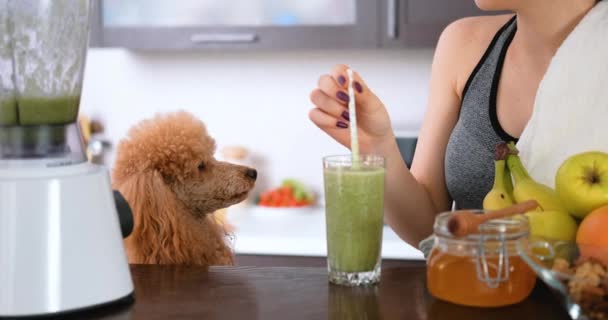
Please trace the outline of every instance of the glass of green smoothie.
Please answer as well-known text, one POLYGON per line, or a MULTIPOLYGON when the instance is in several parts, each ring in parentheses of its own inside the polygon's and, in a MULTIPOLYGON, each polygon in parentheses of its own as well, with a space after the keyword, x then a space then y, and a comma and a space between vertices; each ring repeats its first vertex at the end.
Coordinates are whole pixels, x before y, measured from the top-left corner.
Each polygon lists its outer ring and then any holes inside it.
POLYGON ((379 282, 380 274, 384 203, 385 158, 375 155, 361 155, 354 162, 351 155, 340 155, 323 157, 326 218, 327 254, 329 281, 336 284, 352 286, 373 284, 379 282))

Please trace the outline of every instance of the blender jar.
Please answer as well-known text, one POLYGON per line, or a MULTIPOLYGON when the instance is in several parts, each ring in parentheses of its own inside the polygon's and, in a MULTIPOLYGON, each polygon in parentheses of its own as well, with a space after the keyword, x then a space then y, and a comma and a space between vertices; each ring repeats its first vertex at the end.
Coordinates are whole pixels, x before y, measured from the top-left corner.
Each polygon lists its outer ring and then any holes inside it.
POLYGON ((79 108, 89 30, 89 24, 91 4, 89 0, 0 0, 0 159, 55 158, 66 158, 69 163, 85 161, 82 143, 76 123, 79 108))

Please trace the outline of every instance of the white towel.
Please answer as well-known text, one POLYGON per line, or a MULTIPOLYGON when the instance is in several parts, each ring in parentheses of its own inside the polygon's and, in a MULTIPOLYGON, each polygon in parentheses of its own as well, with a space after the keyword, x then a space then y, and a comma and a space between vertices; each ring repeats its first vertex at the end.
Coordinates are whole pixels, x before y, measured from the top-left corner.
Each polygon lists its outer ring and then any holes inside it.
POLYGON ((532 115, 517 144, 524 165, 535 180, 553 188, 555 187, 555 175, 560 166, 570 155, 593 150, 608 152, 608 1, 602 1, 595 6, 579 23, 559 48, 552 60, 544 77, 539 86, 532 115))

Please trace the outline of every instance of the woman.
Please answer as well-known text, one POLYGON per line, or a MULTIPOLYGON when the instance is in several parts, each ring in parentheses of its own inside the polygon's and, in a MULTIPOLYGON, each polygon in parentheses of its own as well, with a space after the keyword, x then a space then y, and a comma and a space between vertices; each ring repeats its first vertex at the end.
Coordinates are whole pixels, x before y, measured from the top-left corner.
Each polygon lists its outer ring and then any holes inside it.
MULTIPOLYGON (((456 21, 444 30, 438 42, 432 66, 427 112, 422 126, 411 170, 407 168, 401 157, 386 109, 382 103, 365 84, 359 75, 355 75, 355 85, 360 145, 361 152, 381 154, 387 158, 386 221, 402 239, 413 245, 432 233, 432 224, 437 213, 450 210, 453 200, 459 208, 481 208, 484 195, 491 189, 494 173, 493 154, 497 142, 517 140, 531 116, 536 92, 553 56, 563 41, 585 15, 599 1, 593 0, 475 0, 482 10, 510 10, 517 14, 466 18, 456 21)), ((326 133, 343 145, 350 146, 346 88, 346 65, 336 65, 329 74, 319 78, 318 88, 311 93, 311 100, 316 106, 309 114, 311 120, 326 133)))

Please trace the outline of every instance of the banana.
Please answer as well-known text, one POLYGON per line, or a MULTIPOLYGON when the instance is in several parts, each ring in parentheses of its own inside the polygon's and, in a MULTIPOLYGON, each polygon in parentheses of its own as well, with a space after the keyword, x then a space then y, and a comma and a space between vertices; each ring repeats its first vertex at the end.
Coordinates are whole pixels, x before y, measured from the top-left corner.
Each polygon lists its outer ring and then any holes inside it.
POLYGON ((484 198, 483 203, 483 210, 496 210, 504 208, 515 204, 505 184, 506 178, 507 176, 510 181, 511 177, 505 175, 506 167, 505 160, 495 160, 495 178, 493 187, 484 198))
POLYGON ((506 165, 505 157, 508 152, 506 145, 505 144, 497 146, 495 162, 495 175, 493 187, 484 198, 483 203, 483 210, 498 210, 513 205, 514 201, 511 194, 512 194, 513 187, 509 170, 506 165))
POLYGON ((566 208, 562 203, 556 192, 549 187, 533 180, 523 165, 520 158, 517 154, 517 150, 514 144, 510 142, 509 147, 512 152, 507 157, 507 165, 510 171, 514 181, 513 198, 518 203, 532 199, 537 201, 539 206, 536 210, 545 211, 560 211, 567 212, 566 208))

